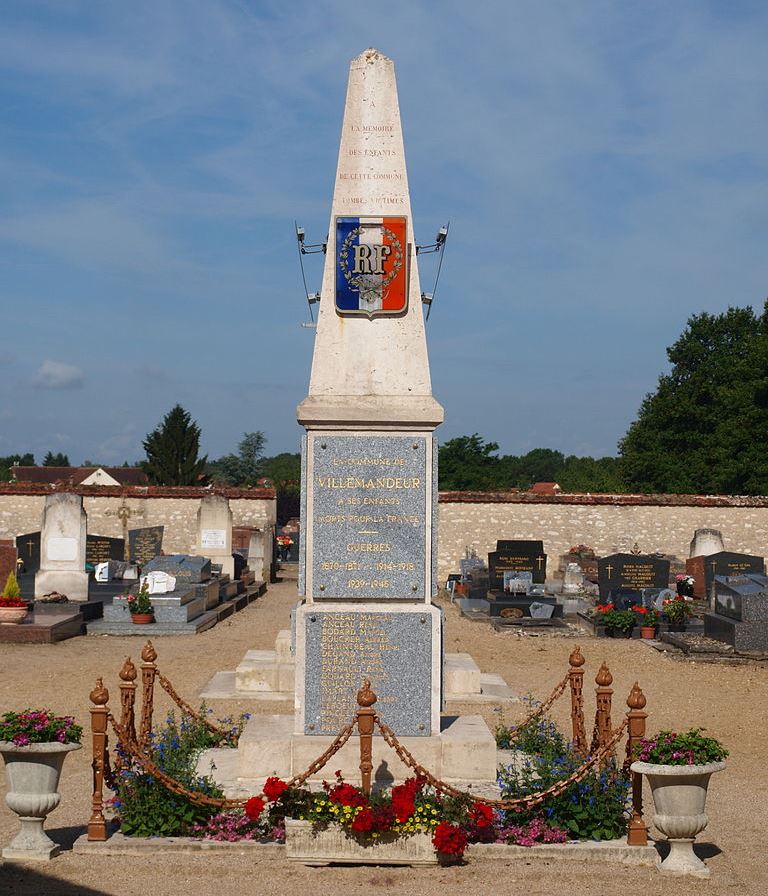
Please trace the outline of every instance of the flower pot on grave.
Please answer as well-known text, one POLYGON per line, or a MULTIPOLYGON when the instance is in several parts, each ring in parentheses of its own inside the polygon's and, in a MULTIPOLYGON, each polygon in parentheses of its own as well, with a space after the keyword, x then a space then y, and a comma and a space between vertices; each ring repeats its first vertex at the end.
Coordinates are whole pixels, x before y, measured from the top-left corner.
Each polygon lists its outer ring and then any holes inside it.
POLYGON ((8 783, 6 803, 20 818, 21 830, 10 844, 1 851, 4 859, 48 860, 59 853, 60 849, 42 830, 47 815, 57 807, 61 798, 57 790, 63 764, 68 753, 81 748, 78 743, 33 743, 26 746, 18 746, 11 742, 0 742, 0 754, 4 759, 8 783))
POLYGON ((654 639, 656 635, 656 630, 655 626, 640 626, 640 634, 642 639, 654 639))
POLYGON ((138 625, 142 625, 154 623, 155 619, 153 611, 149 613, 135 613, 131 614, 131 618, 133 623, 138 625))
POLYGON ((725 769, 725 762, 714 762, 702 765, 660 765, 637 761, 630 766, 632 771, 646 776, 651 788, 655 810, 653 821, 658 830, 668 838, 670 849, 669 856, 658 866, 661 872, 677 875, 709 876, 709 869, 693 852, 693 843, 697 835, 704 830, 708 822, 708 818, 704 811, 709 780, 712 774, 725 769))
POLYGON ((432 843, 432 835, 423 831, 408 836, 386 834, 376 839, 356 838, 337 825, 330 825, 324 830, 315 830, 311 822, 286 818, 286 857, 290 860, 315 865, 332 863, 351 864, 438 865, 439 858, 432 843))
POLYGON ((26 616, 29 608, 25 607, 0 607, 0 624, 18 624, 22 622, 26 616))

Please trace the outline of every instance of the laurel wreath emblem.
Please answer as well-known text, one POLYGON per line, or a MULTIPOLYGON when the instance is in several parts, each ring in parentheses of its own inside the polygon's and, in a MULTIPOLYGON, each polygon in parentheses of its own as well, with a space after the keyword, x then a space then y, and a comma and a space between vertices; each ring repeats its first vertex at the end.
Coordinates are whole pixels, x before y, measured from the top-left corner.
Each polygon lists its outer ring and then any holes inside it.
POLYGON ((339 266, 346 280, 353 291, 359 292, 361 299, 368 304, 372 304, 381 298, 385 298, 387 288, 396 278, 402 268, 403 260, 403 252, 402 245, 396 234, 389 229, 382 226, 382 233, 389 237, 394 252, 391 272, 382 280, 378 279, 378 275, 356 275, 349 270, 348 255, 355 237, 363 233, 363 227, 359 226, 351 230, 343 242, 338 254, 339 266))

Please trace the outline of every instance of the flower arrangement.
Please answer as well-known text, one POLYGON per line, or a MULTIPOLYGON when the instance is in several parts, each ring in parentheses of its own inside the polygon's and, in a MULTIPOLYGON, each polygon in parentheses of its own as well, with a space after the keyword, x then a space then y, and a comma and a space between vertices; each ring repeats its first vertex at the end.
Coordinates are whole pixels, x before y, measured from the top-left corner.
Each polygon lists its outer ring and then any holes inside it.
POLYGON ((665 600, 663 603, 663 614, 671 624, 683 624, 691 614, 692 610, 690 600, 678 595, 677 597, 665 600))
POLYGON ((641 626, 654 627, 658 624, 659 614, 657 610, 652 607, 648 608, 636 605, 631 608, 636 617, 637 624, 641 626))
POLYGON ((323 792, 312 792, 305 788, 289 786, 277 777, 268 778, 260 795, 251 797, 241 811, 219 813, 203 824, 193 827, 193 836, 219 840, 261 839, 282 840, 285 836, 285 817, 311 822, 315 830, 323 830, 332 825, 339 825, 347 834, 364 844, 382 839, 389 841, 421 832, 431 835, 432 843, 439 856, 461 859, 469 842, 502 842, 530 846, 537 842, 565 842, 567 835, 542 819, 511 826, 500 813, 468 796, 452 797, 434 790, 420 777, 410 778, 386 792, 368 794, 345 781, 338 770, 334 782, 323 782, 323 792))
POLYGON ((0 741, 9 742, 21 747, 36 743, 80 743, 82 735, 82 726, 75 724, 73 717, 68 716, 60 717, 56 716, 49 710, 38 710, 26 709, 20 712, 8 711, 0 719, 0 741))
POLYGON ((131 615, 144 615, 153 613, 153 607, 150 597, 147 583, 146 582, 141 585, 137 596, 131 593, 127 594, 128 607, 131 615))
POLYGON ((634 749, 634 758, 646 763, 665 765, 702 765, 723 760, 730 754, 717 739, 704 736, 701 728, 695 728, 683 733, 661 731, 653 738, 641 739, 634 749))
POLYGON ((568 554, 572 555, 576 555, 582 558, 589 559, 593 559, 595 556, 595 550, 584 544, 578 544, 569 548, 568 554))
POLYGON ((684 574, 677 574, 675 578, 676 589, 678 594, 684 596, 692 596, 695 583, 695 579, 692 575, 684 574))
POLYGON ((617 630, 626 633, 630 632, 637 622, 637 618, 633 609, 617 610, 612 603, 596 605, 595 610, 596 621, 609 630, 617 630))
POLYGON ((14 571, 10 571, 7 577, 0 599, 0 608, 27 608, 27 603, 20 597, 20 588, 14 571))

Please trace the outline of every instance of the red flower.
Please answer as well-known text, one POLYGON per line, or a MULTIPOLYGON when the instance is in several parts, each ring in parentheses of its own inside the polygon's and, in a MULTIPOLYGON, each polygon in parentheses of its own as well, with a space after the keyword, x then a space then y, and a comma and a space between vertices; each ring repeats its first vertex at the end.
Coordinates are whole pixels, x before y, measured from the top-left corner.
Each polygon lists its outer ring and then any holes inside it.
POLYGON ((269 802, 273 802, 279 799, 282 794, 288 789, 288 784, 277 777, 268 777, 263 788, 263 792, 269 802))
POLYGON ((367 797, 357 788, 347 783, 340 783, 330 789, 328 794, 330 802, 346 806, 359 806, 363 807, 368 805, 367 797))
POLYGON ((245 809, 245 813, 250 820, 257 821, 261 814, 266 804, 264 800, 259 797, 251 797, 246 803, 244 809, 245 809))
POLYGON ((469 812, 470 818, 477 828, 485 828, 490 826, 493 821, 493 811, 490 806, 477 802, 471 807, 469 812))
POLYGON ((352 830, 359 832, 370 832, 374 827, 374 814, 370 808, 364 808, 359 812, 357 813, 351 825, 352 830))
POLYGON ((390 830, 394 821, 395 817, 393 810, 387 806, 378 806, 373 809, 373 814, 374 830, 382 833, 390 830))
POLYGON ((467 843, 467 839, 463 830, 458 826, 445 822, 440 822, 435 828, 433 833, 432 842, 437 852, 447 855, 453 855, 459 857, 463 856, 467 843))
POLYGON ((404 823, 412 816, 415 811, 415 798, 425 782, 423 778, 416 777, 407 779, 401 784, 392 788, 392 808, 399 823, 404 823))

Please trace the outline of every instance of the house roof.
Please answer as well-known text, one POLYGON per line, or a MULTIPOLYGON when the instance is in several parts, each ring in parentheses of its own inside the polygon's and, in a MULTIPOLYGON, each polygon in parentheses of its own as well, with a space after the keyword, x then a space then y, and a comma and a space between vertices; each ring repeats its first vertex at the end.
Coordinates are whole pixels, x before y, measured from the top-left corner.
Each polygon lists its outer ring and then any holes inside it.
POLYGON ((47 466, 13 466, 11 472, 14 482, 52 484, 58 482, 65 482, 78 485, 91 476, 100 469, 121 485, 146 485, 148 481, 146 474, 140 468, 132 467, 69 467, 47 466))

